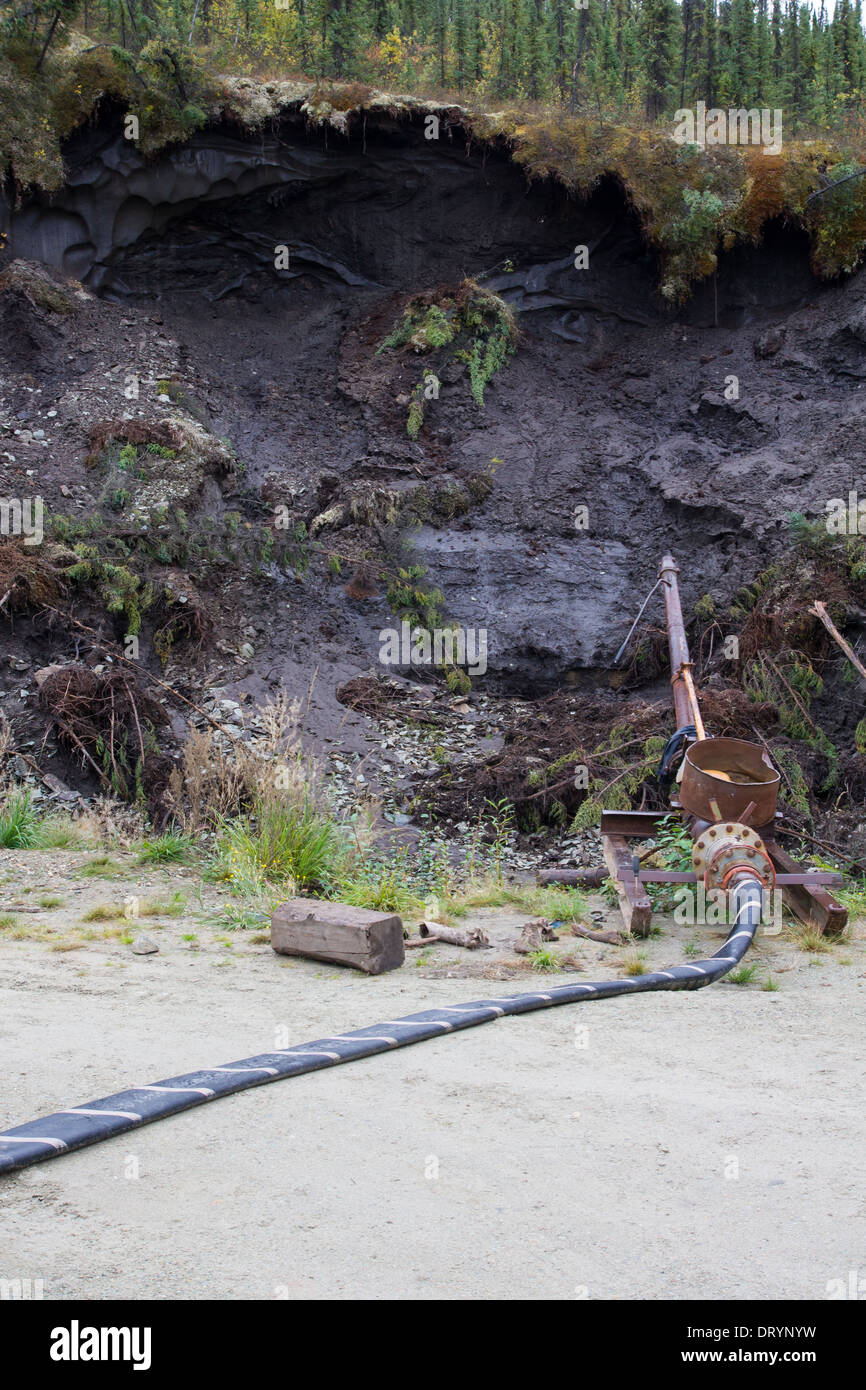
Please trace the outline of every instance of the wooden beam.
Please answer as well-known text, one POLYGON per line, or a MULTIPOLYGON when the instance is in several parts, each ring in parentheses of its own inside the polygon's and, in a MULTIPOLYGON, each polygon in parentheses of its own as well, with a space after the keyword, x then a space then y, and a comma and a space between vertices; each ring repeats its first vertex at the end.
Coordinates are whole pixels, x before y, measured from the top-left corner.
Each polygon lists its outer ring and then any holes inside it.
POLYGON ((619 903, 626 930, 636 935, 646 936, 649 931, 653 905, 635 880, 632 856, 624 835, 607 835, 602 836, 604 857, 619 896, 619 903))
POLYGON ((671 812, 639 811, 602 811, 600 828, 602 836, 607 835, 652 837, 660 822, 671 812))
MULTIPOLYGON (((783 892, 785 901, 800 920, 827 936, 839 935, 847 924, 848 912, 823 886, 810 886, 784 885, 783 892)), ((784 873, 804 873, 803 867, 795 860, 772 838, 764 838, 764 845, 775 868, 784 873)))
POLYGON ((271 945, 276 953, 312 958, 349 966, 373 975, 399 968, 404 962, 403 926, 400 916, 371 911, 335 902, 313 899, 293 899, 279 905, 271 917, 271 945))

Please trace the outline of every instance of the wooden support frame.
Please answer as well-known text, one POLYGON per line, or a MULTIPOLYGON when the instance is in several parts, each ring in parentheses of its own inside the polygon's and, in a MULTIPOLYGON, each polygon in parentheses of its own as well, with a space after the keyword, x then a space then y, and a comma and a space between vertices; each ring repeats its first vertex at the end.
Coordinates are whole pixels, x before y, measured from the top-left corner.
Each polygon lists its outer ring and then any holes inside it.
MULTIPOLYGON (((847 909, 834 898, 826 888, 818 885, 789 885, 782 888, 786 903, 801 921, 827 936, 838 936, 845 929, 848 919, 847 909)), ((782 873, 803 872, 802 866, 783 849, 774 838, 764 838, 765 847, 775 868, 782 873)))
MULTIPOLYGON (((636 935, 648 935, 652 913, 652 904, 635 874, 628 838, 646 838, 652 836, 659 823, 667 813, 636 811, 605 811, 601 818, 602 845, 606 865, 615 884, 626 929, 636 935)), ((787 906, 806 925, 826 936, 839 936, 847 924, 848 914, 844 906, 820 883, 790 884, 783 880, 789 875, 808 876, 804 868, 781 847, 770 832, 774 827, 761 827, 759 831, 774 867, 783 878, 781 889, 787 906)), ((685 876, 666 875, 659 881, 688 881, 685 876)), ((647 875, 643 881, 651 881, 647 875)))
POLYGON ((631 853, 625 836, 620 834, 603 834, 602 842, 605 861, 619 896, 619 903, 626 930, 636 935, 645 936, 649 933, 652 911, 652 904, 642 887, 636 881, 631 853))

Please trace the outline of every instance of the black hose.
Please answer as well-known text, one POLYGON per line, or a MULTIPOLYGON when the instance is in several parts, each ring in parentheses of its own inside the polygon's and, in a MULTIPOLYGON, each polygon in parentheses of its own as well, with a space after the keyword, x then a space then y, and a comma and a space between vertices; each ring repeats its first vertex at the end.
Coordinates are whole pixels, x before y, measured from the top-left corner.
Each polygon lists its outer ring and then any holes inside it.
POLYGON ((672 780, 674 763, 679 755, 684 755, 686 741, 697 741, 697 732, 694 723, 679 727, 668 740, 662 753, 655 777, 663 788, 672 780))
POLYGON ((761 888, 754 878, 744 874, 735 880, 728 895, 735 922, 722 948, 710 958, 635 977, 602 982, 576 984, 428 1010, 336 1037, 328 1037, 127 1090, 0 1132, 0 1172, 9 1172, 100 1141, 167 1116, 244 1089, 358 1059, 492 1021, 502 1016, 615 996, 662 990, 698 989, 723 977, 741 960, 752 941, 761 917, 761 888))

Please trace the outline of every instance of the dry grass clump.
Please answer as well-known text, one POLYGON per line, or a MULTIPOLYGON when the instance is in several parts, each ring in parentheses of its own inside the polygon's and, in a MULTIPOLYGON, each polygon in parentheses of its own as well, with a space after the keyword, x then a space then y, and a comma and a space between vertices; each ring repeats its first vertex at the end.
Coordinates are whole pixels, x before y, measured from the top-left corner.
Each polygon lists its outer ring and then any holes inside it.
POLYGON ((176 768, 170 782, 171 809, 176 823, 190 836, 209 829, 216 832, 215 854, 208 876, 231 885, 232 890, 257 901, 277 887, 282 891, 332 891, 363 854, 372 836, 372 815, 351 825, 340 825, 335 817, 319 762, 304 749, 301 727, 304 703, 282 692, 259 709, 260 728, 255 745, 239 739, 227 745, 213 730, 193 732, 184 748, 181 766, 176 768))
MULTIPOLYGON (((255 745, 243 739, 230 740, 211 727, 191 730, 182 750, 182 760, 169 777, 168 798, 172 817, 188 835, 217 827, 227 818, 247 811, 257 800, 278 800, 287 804, 322 800, 322 773, 318 762, 304 749, 301 728, 304 703, 283 691, 257 709, 261 724, 255 745)), ((237 714, 243 728, 243 714, 237 714)))
POLYGON ((98 844, 108 844, 124 850, 141 841, 147 832, 145 815, 140 805, 122 802, 111 796, 103 795, 94 799, 90 806, 75 817, 72 823, 82 840, 98 844))

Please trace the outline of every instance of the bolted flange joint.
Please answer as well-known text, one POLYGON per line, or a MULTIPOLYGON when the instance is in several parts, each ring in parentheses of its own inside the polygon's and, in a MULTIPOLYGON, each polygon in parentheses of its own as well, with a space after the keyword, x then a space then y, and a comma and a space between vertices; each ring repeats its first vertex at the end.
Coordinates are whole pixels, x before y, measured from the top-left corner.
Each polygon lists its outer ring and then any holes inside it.
POLYGON ((721 822, 707 828, 694 843, 692 851, 693 868, 697 876, 703 879, 706 888, 727 888, 736 872, 748 872, 765 888, 772 889, 775 883, 775 869, 761 839, 750 826, 734 822, 721 822))

